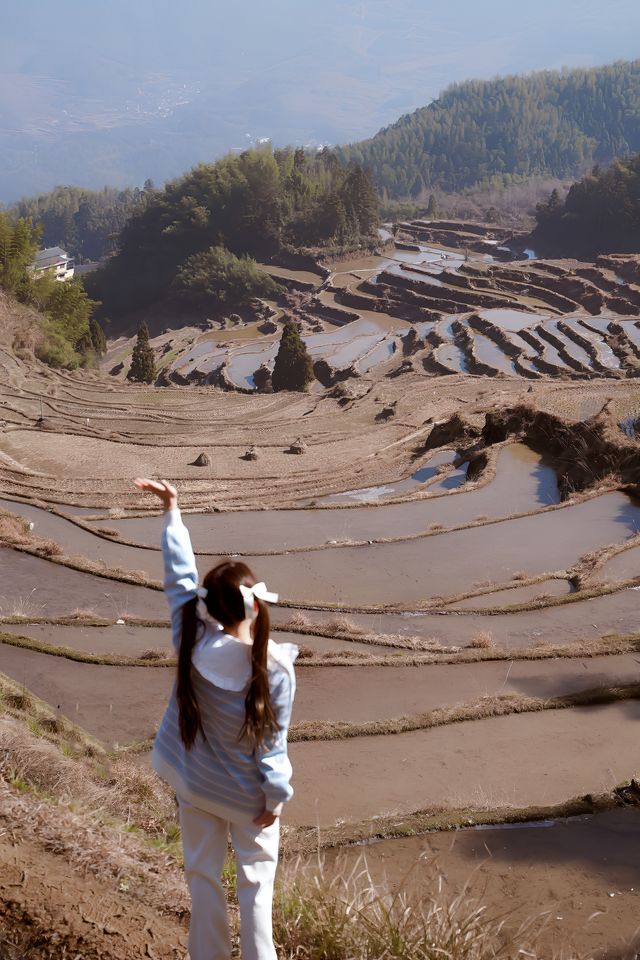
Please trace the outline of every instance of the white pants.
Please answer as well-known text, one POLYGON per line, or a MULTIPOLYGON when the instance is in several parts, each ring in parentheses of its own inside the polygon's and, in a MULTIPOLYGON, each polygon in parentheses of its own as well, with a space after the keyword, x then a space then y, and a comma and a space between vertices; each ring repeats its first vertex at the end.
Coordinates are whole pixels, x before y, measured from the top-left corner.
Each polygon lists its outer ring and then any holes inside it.
POLYGON ((180 818, 184 855, 185 873, 192 900, 192 906, 189 936, 189 951, 191 960, 231 960, 231 946, 225 894, 221 879, 226 857, 229 832, 235 853, 237 870, 237 892, 240 912, 242 960, 276 960, 272 931, 272 911, 273 889, 278 856, 279 836, 279 818, 268 828, 230 823, 179 798, 180 818))

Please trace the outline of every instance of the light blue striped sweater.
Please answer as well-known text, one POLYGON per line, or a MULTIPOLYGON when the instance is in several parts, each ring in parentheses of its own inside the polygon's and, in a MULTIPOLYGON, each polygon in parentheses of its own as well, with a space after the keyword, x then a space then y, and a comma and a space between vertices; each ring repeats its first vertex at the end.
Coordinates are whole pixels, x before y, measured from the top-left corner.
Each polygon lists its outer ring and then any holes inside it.
MULTIPOLYGON (((287 752, 287 735, 295 689, 293 663, 298 651, 294 645, 269 643, 268 671, 271 696, 280 730, 256 750, 247 738, 238 739, 245 715, 245 698, 250 678, 250 648, 229 635, 207 617, 193 656, 194 687, 202 717, 204 737, 200 734, 190 750, 186 750, 180 738, 175 686, 153 745, 152 764, 157 773, 172 786, 178 795, 194 805, 232 822, 248 823, 265 809, 277 812, 293 794, 290 780, 292 771, 287 752)), ((164 588, 170 607, 174 647, 179 648, 183 604, 194 597, 198 584, 198 575, 189 535, 178 509, 165 514, 162 541, 165 572, 164 588)))

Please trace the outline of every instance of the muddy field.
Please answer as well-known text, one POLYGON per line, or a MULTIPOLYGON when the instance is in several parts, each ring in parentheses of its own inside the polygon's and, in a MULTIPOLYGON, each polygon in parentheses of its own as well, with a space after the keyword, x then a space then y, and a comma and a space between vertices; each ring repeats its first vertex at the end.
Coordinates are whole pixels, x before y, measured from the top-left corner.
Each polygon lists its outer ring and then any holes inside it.
MULTIPOLYGON (((301 849, 315 827, 325 847, 378 836, 389 838, 366 847, 371 869, 397 886, 432 858, 454 887, 472 877, 494 908, 512 890, 535 911, 552 911, 548 943, 614 950, 620 936, 630 936, 638 831, 636 810, 528 830, 424 834, 425 817, 438 816, 440 827, 493 818, 520 819, 543 808, 560 813, 575 796, 607 794, 639 772, 640 461, 633 425, 640 414, 638 309, 640 293, 629 263, 563 264, 513 260, 476 244, 468 253, 425 223, 400 224, 396 248, 375 259, 331 265, 329 275, 266 265, 310 299, 300 305, 321 327, 304 331, 315 358, 350 375, 304 394, 260 394, 251 382, 257 359, 268 362, 276 342, 256 330, 175 332, 164 387, 132 387, 107 372, 54 373, 0 351, 0 666, 14 701, 40 704, 52 728, 70 721, 112 758, 129 757, 147 776, 149 746, 173 680, 174 664, 161 581, 160 517, 130 481, 142 473, 176 481, 203 574, 219 556, 243 556, 283 599, 273 613, 274 639, 300 645, 299 688, 291 734, 296 794, 286 815, 288 850, 301 849), (214 387, 201 376, 217 357, 239 390, 214 387), (594 863, 579 855, 580 843, 594 845, 594 863), (337 325, 337 310, 359 314, 337 325), (288 452, 300 436, 304 453, 288 452), (210 466, 193 465, 206 452, 210 466)), ((127 342, 111 343, 107 367, 126 357, 127 342)))

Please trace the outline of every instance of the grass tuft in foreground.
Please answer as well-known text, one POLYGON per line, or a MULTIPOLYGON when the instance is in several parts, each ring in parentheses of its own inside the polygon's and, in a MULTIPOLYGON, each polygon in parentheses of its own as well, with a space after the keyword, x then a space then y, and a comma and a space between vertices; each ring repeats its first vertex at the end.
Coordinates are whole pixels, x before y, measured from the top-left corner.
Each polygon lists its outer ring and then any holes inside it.
POLYGON ((464 889, 451 899, 434 869, 433 890, 412 895, 406 892, 391 894, 371 878, 365 858, 361 858, 347 871, 338 862, 331 877, 321 861, 310 867, 297 864, 286 871, 274 903, 274 932, 281 960, 416 960, 510 960, 548 956, 536 948, 545 925, 535 918, 522 924, 509 924, 509 916, 494 917, 464 889))

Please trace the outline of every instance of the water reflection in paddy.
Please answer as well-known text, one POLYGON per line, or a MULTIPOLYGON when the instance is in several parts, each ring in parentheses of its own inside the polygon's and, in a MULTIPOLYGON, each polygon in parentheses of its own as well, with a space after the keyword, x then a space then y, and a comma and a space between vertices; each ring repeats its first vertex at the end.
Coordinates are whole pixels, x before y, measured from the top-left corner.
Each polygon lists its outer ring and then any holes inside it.
POLYGON ((558 320, 549 320, 543 325, 543 329, 547 331, 561 342, 566 353, 578 363, 587 368, 591 368, 591 359, 585 349, 581 347, 573 341, 568 338, 558 327, 558 320))
POLYGON ((481 311, 481 316, 502 329, 517 332, 547 319, 545 315, 529 313, 510 309, 496 308, 481 311))
POLYGON ((508 375, 517 375, 513 362, 494 342, 487 337, 477 332, 474 332, 475 353, 479 361, 487 364, 508 375))
POLYGON ((320 505, 338 504, 350 501, 371 503, 392 495, 398 495, 409 492, 437 475, 441 466, 453 463, 456 456, 455 451, 447 450, 438 453, 429 460, 427 464, 418 470, 410 477, 395 483, 356 490, 348 491, 322 498, 319 502, 320 505))
POLYGON ((366 356, 361 359, 358 365, 361 373, 365 373, 378 364, 384 362, 389 359, 394 355, 396 348, 395 341, 387 339, 382 342, 366 356))
POLYGON ((622 542, 640 525, 640 506, 624 494, 615 492, 556 511, 510 520, 484 527, 475 527, 402 542, 343 548, 336 551, 301 552, 269 558, 273 579, 287 586, 282 591, 287 599, 302 602, 329 600, 342 606, 377 604, 413 604, 429 598, 454 595, 474 588, 481 583, 507 583, 516 575, 535 576, 545 572, 568 569, 586 554, 610 544, 622 542))
POLYGON ((610 318, 602 317, 588 316, 580 319, 581 324, 600 333, 607 333, 610 322, 611 322, 610 318))
POLYGON ((453 343, 439 345, 434 351, 434 355, 435 359, 453 372, 468 373, 468 367, 465 359, 459 348, 453 343))
POLYGON ((611 369, 620 369, 620 360, 615 355, 607 343, 598 335, 580 321, 566 317, 565 322, 566 326, 575 331, 578 335, 588 339, 592 343, 599 362, 603 365, 611 369))

